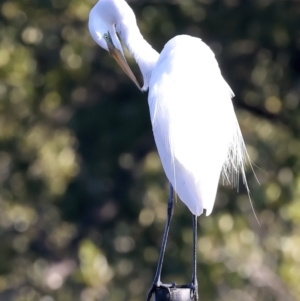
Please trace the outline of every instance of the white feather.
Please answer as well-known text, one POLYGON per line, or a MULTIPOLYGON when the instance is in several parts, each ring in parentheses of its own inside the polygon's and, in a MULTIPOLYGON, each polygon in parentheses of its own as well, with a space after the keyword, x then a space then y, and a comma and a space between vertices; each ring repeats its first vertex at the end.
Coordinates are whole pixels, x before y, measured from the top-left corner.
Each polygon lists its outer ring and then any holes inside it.
POLYGON ((168 178, 180 198, 188 207, 193 214, 200 215, 205 208, 207 215, 211 213, 214 203, 221 170, 225 179, 232 184, 237 185, 236 176, 244 165, 244 145, 231 100, 233 94, 230 88, 223 78, 214 55, 208 46, 199 39, 188 36, 177 36, 166 44, 153 71, 150 82, 149 95, 149 105, 154 136, 163 167, 168 178))
POLYGON ((240 171, 249 193, 245 175, 244 162, 249 160, 231 100, 234 94, 222 76, 217 62, 213 53, 209 47, 199 39, 184 35, 175 37, 166 44, 160 55, 145 41, 138 28, 134 14, 126 2, 122 0, 102 0, 97 2, 90 14, 89 28, 94 39, 102 47, 107 50, 106 43, 103 39, 104 34, 109 32, 115 42, 114 46, 122 52, 120 44, 116 39, 118 33, 125 45, 140 67, 144 81, 143 91, 149 89, 149 95, 148 99, 154 136, 157 147, 165 173, 180 198, 188 207, 193 214, 200 215, 205 208, 207 215, 211 213, 214 205, 220 174, 222 173, 224 181, 234 186, 238 184, 238 176, 240 171))

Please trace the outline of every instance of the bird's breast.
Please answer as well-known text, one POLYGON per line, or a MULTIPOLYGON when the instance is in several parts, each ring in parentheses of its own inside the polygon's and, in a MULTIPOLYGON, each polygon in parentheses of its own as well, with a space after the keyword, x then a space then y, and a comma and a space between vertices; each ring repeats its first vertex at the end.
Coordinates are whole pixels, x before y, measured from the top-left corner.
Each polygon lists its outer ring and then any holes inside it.
POLYGON ((220 174, 236 129, 236 119, 231 101, 231 90, 221 75, 218 65, 211 51, 201 40, 197 39, 184 37, 173 40, 166 45, 160 56, 151 78, 149 90, 149 107, 154 136, 158 151, 166 174, 178 195, 194 214, 200 214, 204 207, 210 212, 214 201, 220 174), (190 41, 190 49, 194 50, 189 53, 184 53, 190 41), (184 39, 185 45, 181 44, 184 39))

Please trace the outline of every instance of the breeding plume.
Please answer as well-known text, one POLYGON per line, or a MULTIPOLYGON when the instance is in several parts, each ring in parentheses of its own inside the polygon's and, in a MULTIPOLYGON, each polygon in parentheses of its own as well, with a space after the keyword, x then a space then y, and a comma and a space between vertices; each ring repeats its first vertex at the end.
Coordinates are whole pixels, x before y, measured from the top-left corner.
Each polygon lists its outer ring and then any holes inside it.
POLYGON ((174 195, 173 189, 193 214, 194 240, 194 247, 193 251, 194 263, 192 280, 186 287, 190 288, 192 299, 198 300, 198 286, 196 274, 196 250, 197 216, 202 215, 204 208, 207 216, 212 212, 221 173, 223 181, 236 186, 240 171, 245 182, 244 162, 248 157, 233 107, 231 99, 234 95, 232 91, 222 76, 213 52, 201 39, 185 35, 176 36, 167 43, 160 54, 152 48, 142 36, 137 26, 135 15, 125 0, 100 0, 91 10, 89 20, 89 30, 96 43, 109 52, 133 82, 143 91, 149 90, 148 100, 154 137, 163 168, 170 183, 170 194, 168 202, 168 214, 162 246, 155 278, 147 299, 150 300, 153 292, 158 288, 167 288, 176 287, 175 283, 167 284, 161 283, 160 276, 169 227, 173 211, 174 195), (143 78, 143 86, 141 87, 127 63, 122 49, 121 41, 140 68, 143 78))

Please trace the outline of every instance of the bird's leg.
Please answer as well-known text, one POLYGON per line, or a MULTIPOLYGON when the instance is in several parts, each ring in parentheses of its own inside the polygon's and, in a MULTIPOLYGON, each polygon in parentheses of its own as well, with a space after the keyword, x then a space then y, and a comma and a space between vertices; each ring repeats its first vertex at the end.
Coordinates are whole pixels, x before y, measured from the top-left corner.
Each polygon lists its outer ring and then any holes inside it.
POLYGON ((197 216, 195 215, 193 215, 193 273, 192 277, 191 284, 190 298, 196 301, 198 300, 198 289, 197 270, 197 216))
POLYGON ((163 287, 167 288, 168 289, 175 286, 177 284, 173 283, 167 284, 163 284, 160 279, 161 279, 161 274, 164 256, 170 225, 170 224, 174 209, 174 191, 172 186, 170 182, 169 196, 168 203, 167 215, 167 219, 164 231, 163 239, 160 252, 156 273, 153 282, 152 287, 149 292, 147 297, 147 301, 150 301, 152 294, 155 292, 156 288, 163 287))

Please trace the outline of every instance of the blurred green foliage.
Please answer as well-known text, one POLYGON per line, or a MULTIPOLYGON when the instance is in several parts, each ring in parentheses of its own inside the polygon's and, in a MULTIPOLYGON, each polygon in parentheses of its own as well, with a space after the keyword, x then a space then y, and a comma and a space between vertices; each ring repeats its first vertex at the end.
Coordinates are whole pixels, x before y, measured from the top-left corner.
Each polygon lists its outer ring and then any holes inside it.
MULTIPOLYGON (((0 273, 0 301, 100 301, 144 300, 153 278, 166 215, 167 183, 156 152, 150 124, 146 94, 141 94, 107 54, 92 41, 87 28, 88 13, 96 0, 7 0, 0 3, 0 273)), ((212 216, 199 218, 198 260, 200 300, 239 301, 279 301, 300 300, 300 137, 300 6, 298 0, 224 0, 140 1, 129 2, 135 12, 143 35, 159 52, 173 35, 185 33, 201 37, 215 52, 225 77, 236 94, 234 102, 241 127, 260 186, 250 169, 247 174, 252 199, 261 227, 257 224, 245 189, 241 183, 239 193, 229 187, 220 187, 212 216)), ((163 280, 187 283, 191 276, 192 219, 188 210, 181 202, 177 202, 169 240, 163 272, 163 280)), ((134 71, 138 74, 138 69, 131 60, 134 71)))

